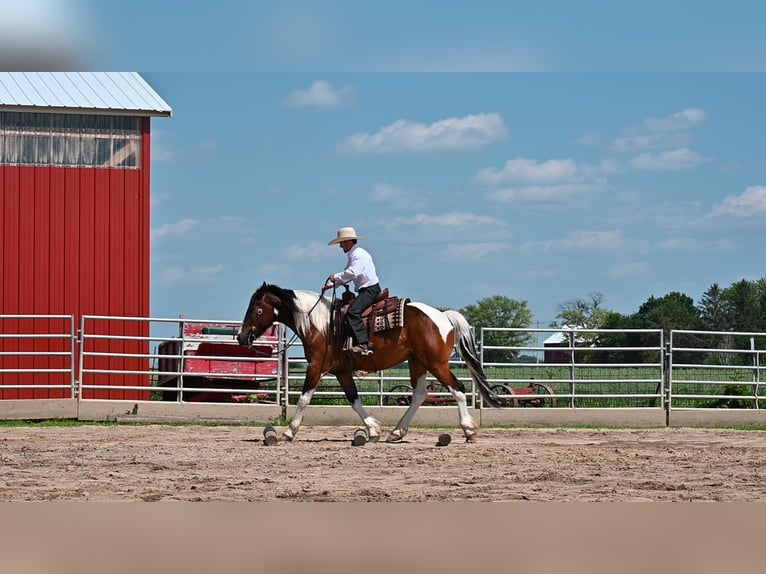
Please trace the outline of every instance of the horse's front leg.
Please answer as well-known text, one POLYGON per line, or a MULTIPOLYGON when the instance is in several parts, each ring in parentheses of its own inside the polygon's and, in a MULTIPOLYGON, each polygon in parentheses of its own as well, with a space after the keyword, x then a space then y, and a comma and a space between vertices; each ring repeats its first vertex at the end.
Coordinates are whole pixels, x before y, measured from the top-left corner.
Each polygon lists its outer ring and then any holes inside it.
POLYGON ((359 396, 358 391, 351 372, 336 373, 336 377, 341 385, 343 389, 347 399, 364 424, 367 430, 370 442, 377 442, 380 436, 381 428, 380 422, 368 413, 364 407, 359 396))
POLYGON ((399 421, 386 440, 386 442, 397 442, 402 440, 407 432, 417 410, 425 401, 427 394, 427 389, 426 370, 412 359, 410 361, 410 375, 413 392, 409 407, 399 421))
POLYGON ((307 369, 301 394, 298 401, 296 411, 290 422, 288 427, 281 436, 281 440, 288 441, 292 441, 300 428, 306 407, 310 404, 312 397, 321 378, 321 370, 317 365, 310 363, 307 369))

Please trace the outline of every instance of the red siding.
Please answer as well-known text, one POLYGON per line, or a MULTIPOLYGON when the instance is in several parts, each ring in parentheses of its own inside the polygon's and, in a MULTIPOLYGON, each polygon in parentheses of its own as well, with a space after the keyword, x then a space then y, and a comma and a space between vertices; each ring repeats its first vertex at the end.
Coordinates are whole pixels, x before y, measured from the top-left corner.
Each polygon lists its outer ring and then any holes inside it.
MULTIPOLYGON (((80 328, 82 315, 149 317, 149 244, 150 238, 149 117, 142 120, 142 149, 141 168, 136 170, 101 168, 61 168, 0 165, 0 314, 75 315, 76 327, 80 328)), ((61 398, 70 396, 67 389, 2 389, 5 385, 28 384, 68 384, 68 378, 55 374, 3 374, 0 383, 0 398, 61 398)), ((63 332, 68 329, 68 322, 56 320, 45 321, 16 320, 2 322, 4 332, 63 332)), ((0 357, 2 368, 46 369, 63 367, 67 362, 62 358, 38 357, 0 357)), ((148 370, 148 359, 91 358, 88 367, 103 369, 148 370)), ((31 340, 16 341, 0 340, 0 350, 58 351, 64 346, 62 341, 31 340)), ((149 342, 97 341, 92 351, 148 354, 149 342)), ((149 385, 148 376, 112 375, 89 375, 89 383, 116 385, 149 385)), ((109 321, 109 334, 149 336, 147 323, 109 321)), ((147 391, 88 391, 84 398, 149 399, 147 391)))

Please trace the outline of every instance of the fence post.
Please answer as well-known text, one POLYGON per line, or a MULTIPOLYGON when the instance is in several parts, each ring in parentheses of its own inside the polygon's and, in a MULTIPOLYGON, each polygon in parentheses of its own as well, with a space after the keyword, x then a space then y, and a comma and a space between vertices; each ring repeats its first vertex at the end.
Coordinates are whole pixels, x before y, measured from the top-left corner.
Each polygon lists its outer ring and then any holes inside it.
POLYGON ((665 412, 666 426, 670 426, 670 412, 672 407, 671 403, 672 397, 672 340, 673 334, 671 330, 670 336, 670 340, 665 343, 665 351, 663 359, 663 371, 662 375, 665 388, 663 399, 665 412))

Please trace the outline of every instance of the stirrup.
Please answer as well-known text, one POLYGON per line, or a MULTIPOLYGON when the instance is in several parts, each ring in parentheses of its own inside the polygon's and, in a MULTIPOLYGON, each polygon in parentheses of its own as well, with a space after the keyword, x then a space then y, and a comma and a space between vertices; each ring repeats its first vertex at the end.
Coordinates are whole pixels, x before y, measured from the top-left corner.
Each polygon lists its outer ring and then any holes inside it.
POLYGON ((352 353, 358 353, 364 356, 368 356, 373 354, 373 350, 369 348, 367 344, 363 345, 356 345, 351 348, 352 353))

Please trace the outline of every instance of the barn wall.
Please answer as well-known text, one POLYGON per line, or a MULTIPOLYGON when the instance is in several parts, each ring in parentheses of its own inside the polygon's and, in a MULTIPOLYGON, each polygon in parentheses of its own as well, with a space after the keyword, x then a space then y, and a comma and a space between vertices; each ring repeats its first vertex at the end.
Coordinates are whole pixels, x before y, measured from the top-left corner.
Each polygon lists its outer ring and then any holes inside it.
MULTIPOLYGON (((145 117, 142 121, 142 153, 140 169, 14 166, 0 165, 0 314, 47 315, 66 314, 75 316, 79 328, 81 315, 149 317, 150 221, 150 119, 145 117)), ((8 385, 33 385, 62 384, 62 375, 39 373, 4 373, 0 382, 0 399, 69 398, 66 389, 8 389, 8 385)), ((64 358, 12 356, 0 356, 0 369, 43 369, 61 367, 64 358)), ((21 333, 50 333, 53 327, 60 331, 64 322, 43 324, 39 321, 19 319, 4 322, 4 331, 21 333)), ((8 352, 46 351, 62 343, 37 339, 7 341, 0 339, 0 350, 8 352)), ((148 355, 148 341, 99 341, 104 352, 148 355)), ((148 336, 146 323, 113 322, 114 335, 148 336)), ((89 398, 132 399, 148 398, 143 391, 92 391, 89 398)), ((110 369, 147 370, 146 359, 124 358, 110 363, 110 369)), ((125 377, 125 385, 137 385, 136 377, 125 377)), ((121 384, 110 374, 109 384, 121 384)))

